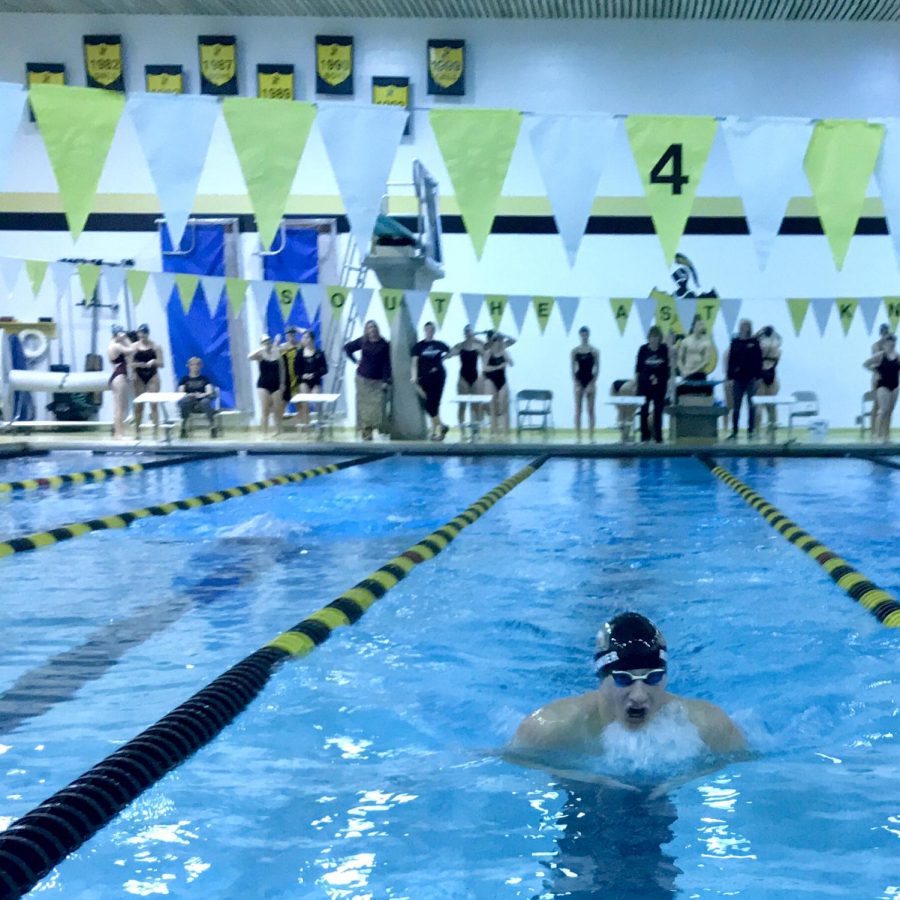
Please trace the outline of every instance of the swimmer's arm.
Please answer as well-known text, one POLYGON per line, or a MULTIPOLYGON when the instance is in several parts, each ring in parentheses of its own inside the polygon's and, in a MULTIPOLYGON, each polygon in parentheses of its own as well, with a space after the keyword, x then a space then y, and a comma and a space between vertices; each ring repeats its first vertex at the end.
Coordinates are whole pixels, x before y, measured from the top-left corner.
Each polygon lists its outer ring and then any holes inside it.
POLYGON ((698 700, 685 701, 689 717, 697 728, 700 737, 712 752, 722 754, 732 753, 748 750, 745 736, 723 710, 713 704, 698 700))
POLYGON ((864 367, 871 370, 875 370, 879 366, 882 361, 884 357, 884 352, 880 352, 863 363, 864 367))

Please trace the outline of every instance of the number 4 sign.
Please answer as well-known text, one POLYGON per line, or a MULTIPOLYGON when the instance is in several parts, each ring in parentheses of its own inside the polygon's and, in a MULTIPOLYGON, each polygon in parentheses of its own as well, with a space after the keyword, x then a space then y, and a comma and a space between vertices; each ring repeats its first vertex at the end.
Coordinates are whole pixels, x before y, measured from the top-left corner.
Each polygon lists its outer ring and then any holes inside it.
POLYGON ((685 228, 716 132, 717 124, 713 117, 661 116, 629 116, 626 121, 626 128, 633 156, 639 172, 652 219, 667 262, 672 263, 685 228))

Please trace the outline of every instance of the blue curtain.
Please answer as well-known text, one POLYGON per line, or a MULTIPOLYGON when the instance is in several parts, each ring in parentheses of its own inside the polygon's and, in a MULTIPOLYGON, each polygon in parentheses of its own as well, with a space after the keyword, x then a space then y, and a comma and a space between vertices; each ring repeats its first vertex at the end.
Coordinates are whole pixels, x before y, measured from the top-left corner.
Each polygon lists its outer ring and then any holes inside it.
MULTIPOLYGON (((283 249, 278 254, 264 256, 264 278, 268 280, 305 283, 316 283, 318 279, 318 230, 313 228, 288 228, 284 230, 285 240, 283 249)), ((296 301, 286 322, 283 317, 280 306, 273 293, 268 305, 266 319, 267 333, 271 335, 284 334, 285 327, 291 324, 303 329, 313 328, 318 343, 320 332, 320 317, 317 311, 313 324, 309 322, 303 304, 296 301)))
MULTIPOLYGON (((194 355, 203 359, 203 373, 219 388, 222 408, 234 408, 234 386, 228 327, 227 301, 221 298, 214 314, 211 318, 200 285, 188 315, 184 313, 176 290, 173 291, 166 308, 176 384, 187 372, 187 360, 194 355)), ((221 224, 190 223, 186 229, 177 255, 167 255, 172 248, 169 232, 164 224, 161 229, 161 241, 164 271, 202 275, 225 276, 225 230, 221 224)))

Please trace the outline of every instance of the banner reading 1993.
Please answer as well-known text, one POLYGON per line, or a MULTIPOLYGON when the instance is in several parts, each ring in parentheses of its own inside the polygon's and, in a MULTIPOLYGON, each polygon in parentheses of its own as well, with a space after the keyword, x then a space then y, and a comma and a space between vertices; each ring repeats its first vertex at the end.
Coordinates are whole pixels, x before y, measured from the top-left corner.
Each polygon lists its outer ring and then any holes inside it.
POLYGON ((448 95, 461 96, 465 94, 465 40, 450 40, 430 39, 427 46, 428 95, 448 95))
POLYGON ((182 67, 178 65, 146 65, 145 70, 145 88, 148 93, 165 93, 180 94, 184 92, 184 80, 182 67))
POLYGON ((198 42, 200 69, 200 90, 202 94, 221 95, 238 95, 236 48, 236 38, 232 36, 198 36, 198 42))
POLYGON ((294 66, 289 64, 258 64, 257 69, 257 97, 265 99, 294 100, 294 66))
POLYGON ((87 87, 121 91, 125 90, 123 69, 122 40, 121 35, 85 35, 83 39, 87 87))
POLYGON ((346 36, 333 36, 317 35, 316 40, 316 92, 320 94, 353 94, 353 38, 346 36))

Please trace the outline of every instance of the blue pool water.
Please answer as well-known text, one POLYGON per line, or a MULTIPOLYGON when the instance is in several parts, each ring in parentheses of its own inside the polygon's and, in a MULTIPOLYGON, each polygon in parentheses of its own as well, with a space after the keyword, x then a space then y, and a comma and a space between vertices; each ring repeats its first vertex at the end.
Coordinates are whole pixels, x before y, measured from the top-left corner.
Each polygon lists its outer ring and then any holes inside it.
MULTIPOLYGON (((67 898, 119 896, 396 898, 671 897, 896 897, 900 891, 898 631, 885 629, 696 460, 555 460, 515 489, 433 561, 420 566, 366 614, 304 660, 285 665, 235 725, 148 792, 44 881, 43 892, 67 898), (670 642, 670 689, 720 704, 742 725, 758 756, 678 783, 656 797, 573 781, 507 763, 497 754, 524 715, 550 699, 590 690, 594 632, 606 618, 625 607, 640 610, 658 622, 670 642)), ((451 518, 528 460, 391 459, 6 559, 0 692, 24 683, 30 690, 0 704, 1 828, 23 814, 246 655, 451 518), (50 703, 41 668, 53 654, 68 654, 73 683, 50 703)), ((900 595, 897 509, 900 473, 861 461, 751 460, 728 463, 734 473, 885 589, 900 595)), ((241 457, 186 465, 82 488, 0 501, 1 537, 307 468, 311 457, 241 457)), ((107 463, 57 467, 68 472, 107 463)))

